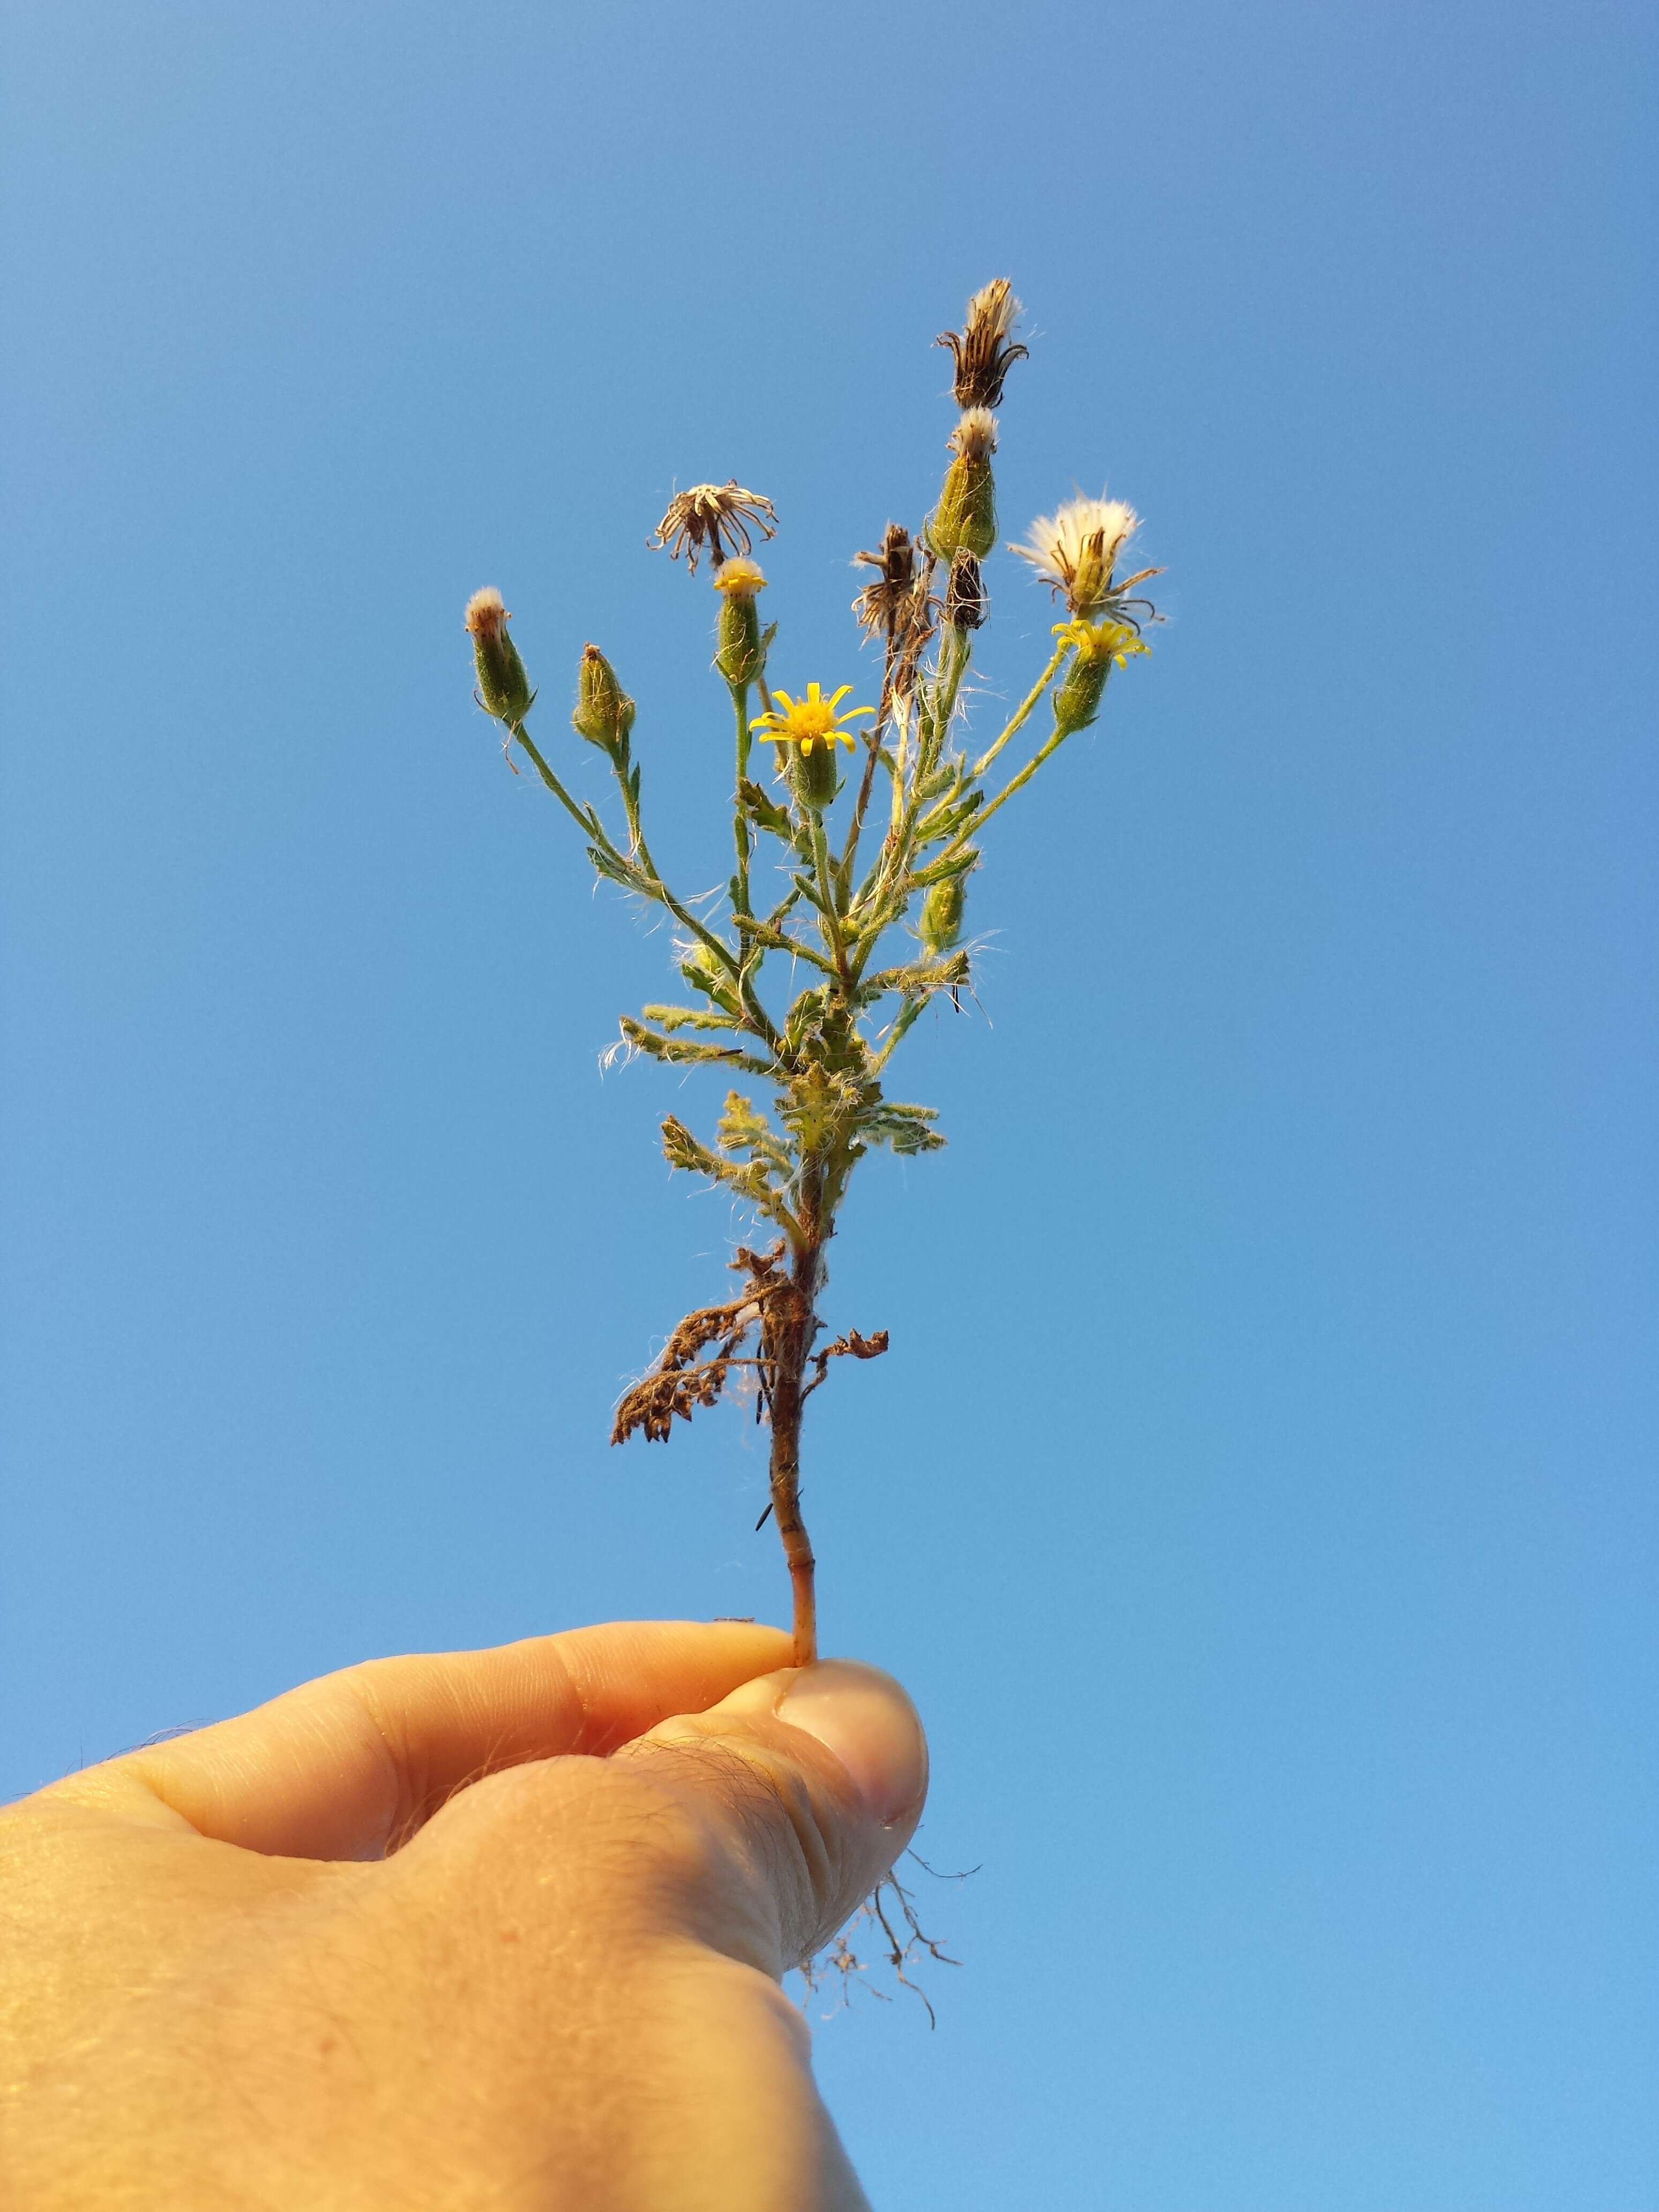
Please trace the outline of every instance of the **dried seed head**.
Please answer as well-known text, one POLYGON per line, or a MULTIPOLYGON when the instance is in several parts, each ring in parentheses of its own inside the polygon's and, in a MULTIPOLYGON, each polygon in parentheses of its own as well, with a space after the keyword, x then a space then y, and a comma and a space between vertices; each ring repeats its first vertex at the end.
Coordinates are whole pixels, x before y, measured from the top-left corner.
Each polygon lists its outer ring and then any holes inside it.
POLYGON ((1032 526, 1026 542, 1010 549, 1031 563, 1038 574, 1065 596, 1073 615, 1083 617, 1097 611, 1111 596, 1114 568, 1121 549, 1138 526, 1139 519, 1131 507, 1119 501, 1078 497, 1061 507, 1053 517, 1039 518, 1032 526))
POLYGON ((775 514, 771 501, 739 486, 733 478, 722 486, 705 483, 674 495, 651 541, 677 558, 684 550, 690 570, 695 572, 700 553, 706 546, 718 570, 731 555, 751 551, 750 526, 767 540, 775 534, 775 514))
POLYGON ((465 607, 465 625, 473 639, 479 696, 488 713, 510 725, 520 720, 528 711, 533 696, 521 659, 505 627, 510 617, 497 588, 489 586, 474 593, 465 607))
POLYGON ((947 443, 963 459, 975 461, 987 459, 996 450, 997 436, 996 417, 987 406, 974 406, 964 411, 947 443))
POLYGON ((975 629, 982 625, 988 613, 988 596, 985 590, 979 561, 971 553, 959 552, 952 562, 945 598, 945 621, 957 629, 975 629))
POLYGON ((585 644, 579 671, 579 700, 572 718, 573 726, 587 740, 612 753, 627 739, 635 716, 635 702, 623 691, 612 666, 595 646, 585 644))
POLYGON ((870 566, 878 571, 877 580, 861 589, 852 604, 853 611, 866 635, 892 638, 902 625, 914 591, 916 577, 916 553, 910 533, 901 526, 889 522, 878 550, 863 550, 854 556, 854 563, 870 566))
POLYGON ((966 409, 996 407, 1001 401, 1006 374, 1014 361, 1030 356, 1025 345, 1012 342, 1011 333, 1022 308, 1008 278, 998 278, 985 286, 969 301, 963 331, 943 332, 935 343, 951 348, 955 362, 954 395, 959 405, 966 409))

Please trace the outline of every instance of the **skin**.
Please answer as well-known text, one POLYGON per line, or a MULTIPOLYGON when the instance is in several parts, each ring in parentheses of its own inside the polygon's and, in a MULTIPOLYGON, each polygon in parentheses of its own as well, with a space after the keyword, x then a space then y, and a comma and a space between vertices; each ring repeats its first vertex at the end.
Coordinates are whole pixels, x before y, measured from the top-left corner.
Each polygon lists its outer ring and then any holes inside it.
POLYGON ((867 2205, 811 2078, 807 2028, 778 1978, 831 1936, 910 1839, 927 1787, 926 1746, 911 1705, 889 1677, 847 1662, 792 1669, 784 1634, 745 1624, 599 1626, 478 1653, 377 1661, 307 1685, 246 1716, 81 1772, 0 1812, 0 2200, 10 2211, 353 2212, 392 2205, 456 2212, 851 2212, 867 2205))

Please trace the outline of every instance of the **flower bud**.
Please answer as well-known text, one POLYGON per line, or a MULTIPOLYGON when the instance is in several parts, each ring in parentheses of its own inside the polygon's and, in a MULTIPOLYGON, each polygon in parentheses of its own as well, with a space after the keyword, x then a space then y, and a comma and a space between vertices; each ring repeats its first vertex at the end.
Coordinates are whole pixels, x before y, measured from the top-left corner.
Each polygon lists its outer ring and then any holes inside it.
POLYGON ((1061 684, 1054 690, 1052 702, 1056 729, 1063 736, 1068 736, 1091 724, 1096 719, 1110 665, 1109 659, 1090 659, 1080 656, 1074 660, 1061 684))
POLYGON ((760 627, 757 595, 767 582, 757 564, 748 558, 730 559, 715 573, 714 586, 723 599, 717 623, 715 667, 729 685, 737 688, 755 683, 764 672, 767 642, 760 627))
POLYGON ((787 750, 787 775, 796 794, 805 807, 820 811, 832 804, 841 788, 835 743, 830 740, 818 740, 805 747, 790 745, 787 750))
POLYGON ((997 524, 991 457, 996 443, 994 418, 987 408, 976 407, 965 411, 950 442, 956 455, 947 470, 938 506, 927 526, 927 542, 940 559, 950 563, 962 552, 982 559, 995 544, 997 524))
POLYGON ((1052 696, 1056 726, 1061 736, 1067 736, 1094 720, 1111 665, 1123 666, 1130 657, 1146 653, 1150 651, 1132 624, 1108 618, 1098 621, 1079 618, 1054 626, 1054 635, 1075 648, 1075 658, 1065 678, 1052 696))
POLYGON ((520 721, 528 711, 533 697, 522 660, 505 627, 510 617, 498 589, 489 586, 473 594, 465 610, 465 627, 473 638, 478 693, 488 713, 510 725, 520 721))
POLYGON ((926 894, 920 917, 920 933, 923 946, 931 957, 954 948, 959 939, 965 903, 965 874, 957 874, 932 884, 926 894))
POLYGON ((627 738, 635 715, 635 703, 621 689, 612 667, 595 646, 585 644, 579 672, 579 698, 572 720, 574 727, 583 738, 612 752, 627 738))
POLYGON ((694 940, 681 951, 680 973, 688 985, 705 996, 714 997, 724 993, 729 979, 727 974, 708 946, 701 940, 694 940))

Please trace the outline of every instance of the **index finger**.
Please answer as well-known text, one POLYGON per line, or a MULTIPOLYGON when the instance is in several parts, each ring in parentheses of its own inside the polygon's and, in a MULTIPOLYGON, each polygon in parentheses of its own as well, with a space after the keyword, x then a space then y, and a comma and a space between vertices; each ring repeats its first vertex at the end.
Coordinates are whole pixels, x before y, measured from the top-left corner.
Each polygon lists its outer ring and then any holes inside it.
POLYGON ((56 1790, 137 1818, 162 1820, 261 1853, 319 1859, 373 1859, 398 1846, 465 1784, 506 1767, 564 1753, 605 1753, 675 1714, 702 1711, 750 1678, 790 1664, 791 1641, 781 1630, 743 1622, 617 1623, 536 1638, 486 1650, 374 1660, 310 1682, 240 1717, 83 1771, 56 1790))

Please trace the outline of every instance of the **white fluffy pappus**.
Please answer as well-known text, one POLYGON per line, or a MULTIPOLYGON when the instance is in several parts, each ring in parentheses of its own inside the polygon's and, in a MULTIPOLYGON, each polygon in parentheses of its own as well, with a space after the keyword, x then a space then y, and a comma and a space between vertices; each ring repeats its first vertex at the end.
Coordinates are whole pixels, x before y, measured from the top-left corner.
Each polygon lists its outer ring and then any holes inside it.
POLYGON ((1009 549, 1031 563, 1040 575, 1060 590, 1069 592, 1085 558, 1098 563, 1105 579, 1109 579, 1121 550, 1138 526, 1139 519, 1132 507, 1119 500, 1078 496, 1060 507, 1053 516, 1040 518, 1031 525, 1026 541, 1009 549))

